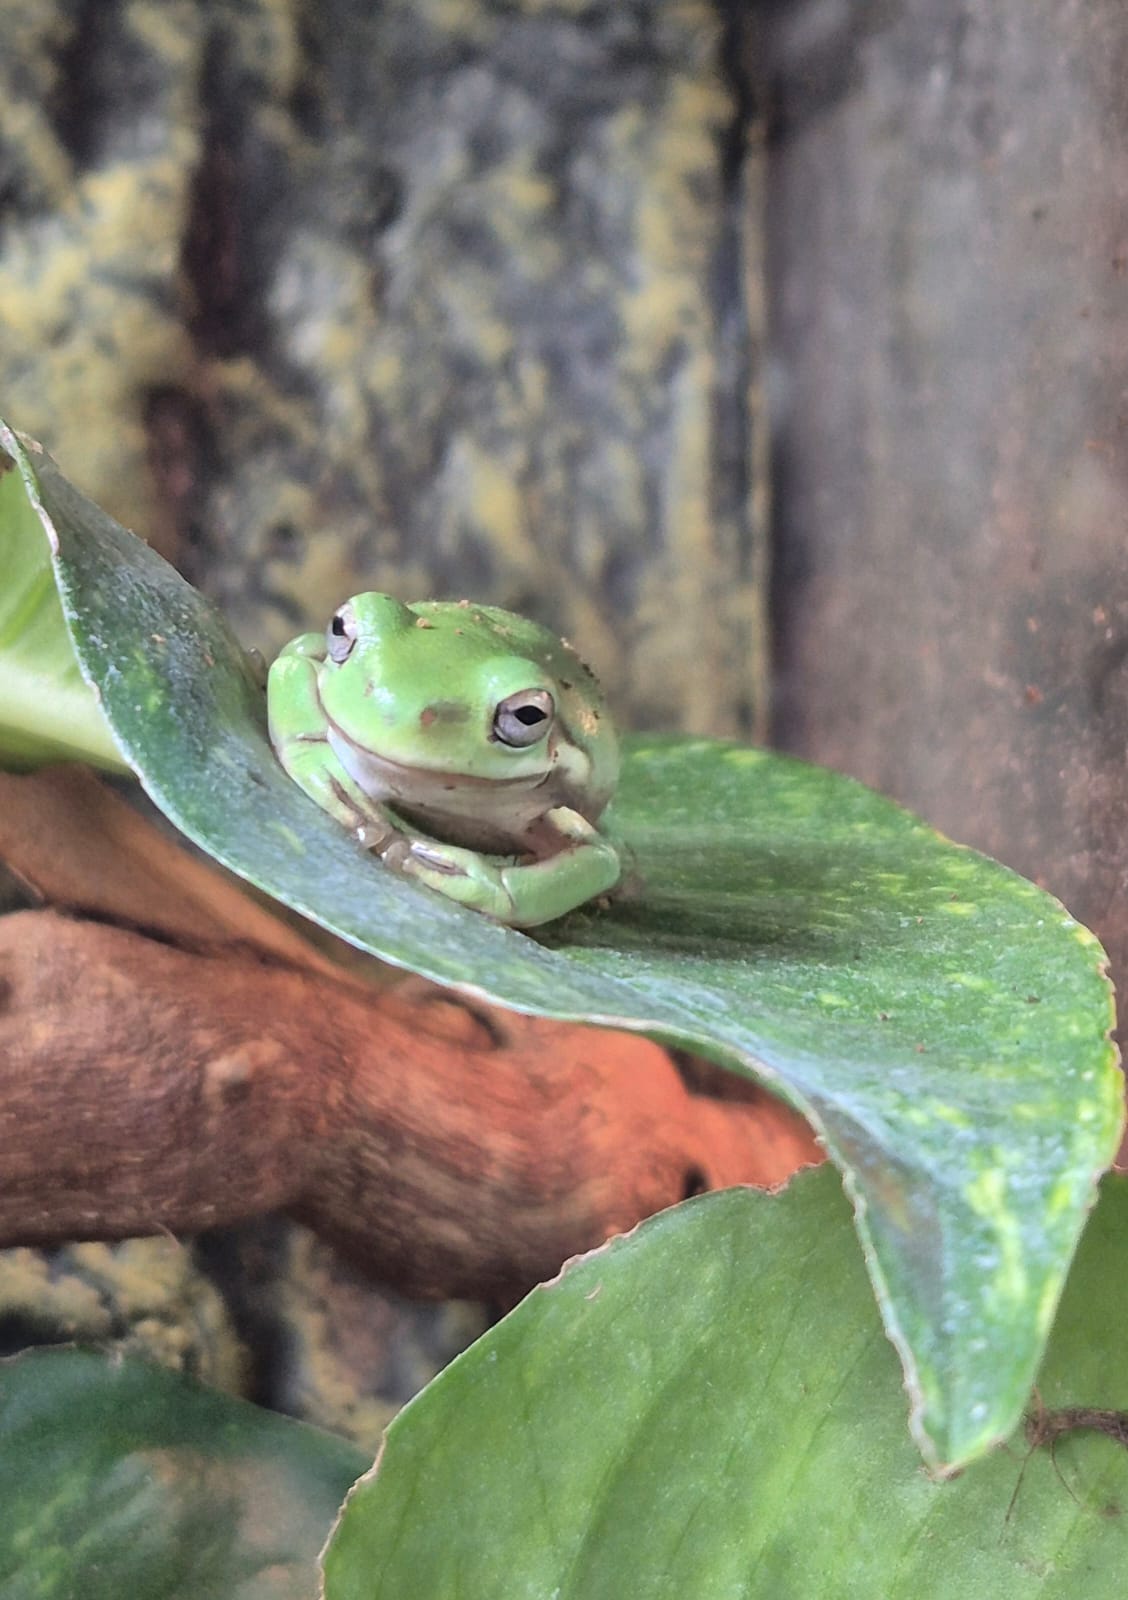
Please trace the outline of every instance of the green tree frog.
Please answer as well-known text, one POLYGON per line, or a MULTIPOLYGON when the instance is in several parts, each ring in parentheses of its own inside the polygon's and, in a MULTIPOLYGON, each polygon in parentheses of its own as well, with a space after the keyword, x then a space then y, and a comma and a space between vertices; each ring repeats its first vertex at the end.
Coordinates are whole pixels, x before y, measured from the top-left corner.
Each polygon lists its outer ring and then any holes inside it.
POLYGON ((622 870, 619 849, 596 825, 615 788, 619 766, 618 740, 596 679, 567 643, 539 625, 499 608, 462 601, 404 604, 381 592, 352 597, 333 616, 325 634, 304 633, 285 646, 270 668, 267 687, 270 736, 282 765, 300 787, 388 865, 461 903, 510 925, 528 927, 548 921, 615 886, 622 870))

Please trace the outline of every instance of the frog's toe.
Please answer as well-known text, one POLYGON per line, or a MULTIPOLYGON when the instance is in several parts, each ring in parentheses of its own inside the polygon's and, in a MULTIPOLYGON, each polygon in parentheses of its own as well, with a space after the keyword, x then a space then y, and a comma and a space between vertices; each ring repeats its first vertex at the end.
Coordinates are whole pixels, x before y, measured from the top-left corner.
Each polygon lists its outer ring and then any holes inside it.
MULTIPOLYGON (((392 854, 399 842, 397 831, 390 822, 382 818, 373 818, 358 823, 353 830, 354 836, 363 848, 378 853, 389 864, 399 866, 400 862, 392 859, 392 854)), ((404 854, 408 850, 404 844, 404 854)))
POLYGON ((472 853, 453 849, 449 855, 440 849, 414 843, 401 868, 407 875, 449 899, 503 922, 509 922, 514 914, 513 900, 497 871, 489 863, 474 857, 472 853))
POLYGON ((468 876, 465 866, 448 855, 416 843, 411 846, 410 855, 413 861, 418 863, 426 870, 449 876, 468 876))

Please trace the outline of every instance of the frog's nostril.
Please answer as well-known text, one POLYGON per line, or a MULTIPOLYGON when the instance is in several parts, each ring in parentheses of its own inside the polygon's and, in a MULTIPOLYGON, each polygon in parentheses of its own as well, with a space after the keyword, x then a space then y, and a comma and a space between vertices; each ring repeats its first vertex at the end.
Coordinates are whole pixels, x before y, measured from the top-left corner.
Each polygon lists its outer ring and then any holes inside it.
POLYGON ((435 722, 454 723, 462 723, 467 721, 470 715, 468 705, 459 701, 439 701, 428 705, 420 712, 419 723, 424 729, 432 726, 435 722))

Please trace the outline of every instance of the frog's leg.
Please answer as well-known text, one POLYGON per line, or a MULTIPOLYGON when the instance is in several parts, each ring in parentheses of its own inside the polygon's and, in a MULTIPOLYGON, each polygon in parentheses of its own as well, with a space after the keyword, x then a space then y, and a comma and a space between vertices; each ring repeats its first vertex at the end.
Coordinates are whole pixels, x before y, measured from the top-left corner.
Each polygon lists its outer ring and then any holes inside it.
POLYGON ((539 858, 530 863, 512 863, 418 835, 396 842, 382 853, 385 861, 441 893, 512 926, 527 927, 547 922, 614 887, 622 871, 617 847, 575 811, 562 807, 550 810, 540 822, 533 842, 539 858))
POLYGON ((317 666, 324 657, 324 639, 319 633, 300 636, 285 647, 270 667, 267 688, 270 738, 283 768, 307 795, 348 829, 362 833, 365 845, 378 851, 400 835, 382 806, 367 795, 342 767, 327 742, 324 715, 317 694, 317 666))

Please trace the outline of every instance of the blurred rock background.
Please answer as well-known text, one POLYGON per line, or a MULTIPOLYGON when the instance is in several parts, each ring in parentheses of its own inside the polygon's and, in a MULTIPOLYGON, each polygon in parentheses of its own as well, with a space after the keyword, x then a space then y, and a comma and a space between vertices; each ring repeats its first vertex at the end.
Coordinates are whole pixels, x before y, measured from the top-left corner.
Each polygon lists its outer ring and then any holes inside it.
POLYGON ((579 642, 635 724, 748 734, 763 722, 763 481, 750 414, 759 271, 742 58, 736 24, 709 0, 504 4, 482 0, 2 0, 0 386, 10 416, 44 441, 83 490, 148 538, 225 607, 245 641, 269 653, 361 588, 391 588, 406 598, 473 596, 533 614, 579 642))

